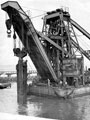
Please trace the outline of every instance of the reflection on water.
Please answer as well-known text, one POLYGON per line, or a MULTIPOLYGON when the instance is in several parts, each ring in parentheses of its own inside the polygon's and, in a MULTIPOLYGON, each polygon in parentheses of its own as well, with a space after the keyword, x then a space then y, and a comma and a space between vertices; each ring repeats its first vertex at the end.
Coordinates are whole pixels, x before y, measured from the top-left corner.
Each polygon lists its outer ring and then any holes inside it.
POLYGON ((16 83, 13 83, 11 89, 6 89, 0 90, 0 112, 4 112, 16 114, 20 114, 33 116, 37 116, 46 118, 50 118, 64 120, 89 120, 90 116, 90 96, 85 96, 80 98, 76 98, 67 100, 61 100, 53 98, 52 99, 48 98, 39 97, 33 96, 28 96, 26 101, 25 104, 20 104, 17 102, 17 98, 16 83))

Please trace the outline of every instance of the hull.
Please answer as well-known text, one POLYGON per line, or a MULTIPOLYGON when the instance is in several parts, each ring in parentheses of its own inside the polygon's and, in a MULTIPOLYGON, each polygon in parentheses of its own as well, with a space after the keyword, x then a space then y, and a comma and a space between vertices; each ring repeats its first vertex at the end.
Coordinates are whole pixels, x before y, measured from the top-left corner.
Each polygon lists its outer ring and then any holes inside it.
POLYGON ((4 89, 10 87, 11 87, 11 83, 1 83, 0 85, 0 89, 4 89))
POLYGON ((87 86, 81 86, 78 88, 73 88, 75 87, 69 88, 65 88, 67 89, 63 88, 49 86, 45 86, 41 85, 42 86, 34 85, 29 85, 28 88, 28 94, 30 95, 45 96, 53 97, 62 98, 72 98, 82 96, 89 94, 90 94, 90 86, 89 85, 87 86))

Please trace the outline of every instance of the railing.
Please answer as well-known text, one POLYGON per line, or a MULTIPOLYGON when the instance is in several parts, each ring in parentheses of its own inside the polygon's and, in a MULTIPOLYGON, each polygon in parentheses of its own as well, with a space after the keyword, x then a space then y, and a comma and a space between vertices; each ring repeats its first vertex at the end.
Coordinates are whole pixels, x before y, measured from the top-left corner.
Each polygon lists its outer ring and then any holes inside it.
MULTIPOLYGON (((4 74, 9 75, 16 74, 16 71, 0 71, 0 75, 4 74)), ((34 74, 38 72, 35 70, 31 70, 26 73, 28 74, 34 74)))

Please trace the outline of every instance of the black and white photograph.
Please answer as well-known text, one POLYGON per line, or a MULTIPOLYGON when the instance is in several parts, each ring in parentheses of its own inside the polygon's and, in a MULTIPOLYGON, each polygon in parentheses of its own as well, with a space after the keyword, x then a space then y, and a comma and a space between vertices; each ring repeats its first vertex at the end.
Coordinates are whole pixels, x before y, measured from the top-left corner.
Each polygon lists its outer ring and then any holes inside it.
POLYGON ((0 0, 0 120, 90 120, 90 1, 88 0, 8 0, 0 0))

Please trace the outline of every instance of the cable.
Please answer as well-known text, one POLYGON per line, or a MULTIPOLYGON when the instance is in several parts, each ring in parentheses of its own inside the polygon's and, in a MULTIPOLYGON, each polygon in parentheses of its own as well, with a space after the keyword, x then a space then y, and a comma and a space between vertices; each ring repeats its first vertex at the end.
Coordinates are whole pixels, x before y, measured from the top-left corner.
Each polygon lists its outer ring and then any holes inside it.
POLYGON ((84 35, 79 35, 75 32, 76 35, 79 39, 80 44, 81 44, 88 49, 90 48, 90 46, 82 39, 81 39, 82 38, 80 37, 84 35), (82 40, 83 42, 80 41, 80 39, 82 40), (85 44, 83 44, 84 41, 85 44), (86 47, 87 45, 89 47, 86 47), (86 43, 86 46, 85 45, 86 43))
POLYGON ((88 46, 87 48, 90 48, 89 44, 87 44, 87 42, 81 38, 80 38, 80 36, 78 36, 80 40, 81 39, 82 41, 81 41, 84 46, 84 47, 88 46), (84 45, 83 42, 85 43, 84 45), (85 45, 86 44, 86 46, 85 45), (82 41, 83 41, 83 42, 82 41))
POLYGON ((46 14, 41 14, 33 17, 30 18, 32 19, 43 16, 44 15, 46 14))
POLYGON ((83 42, 79 41, 81 45, 82 44, 86 49, 90 49, 87 47, 87 45, 85 45, 86 43, 83 41, 83 42), (84 42, 84 43, 83 43, 84 42))
POLYGON ((21 6, 28 9, 31 9, 37 11, 41 11, 46 13, 47 11, 42 10, 34 8, 28 8, 30 7, 21 6))

